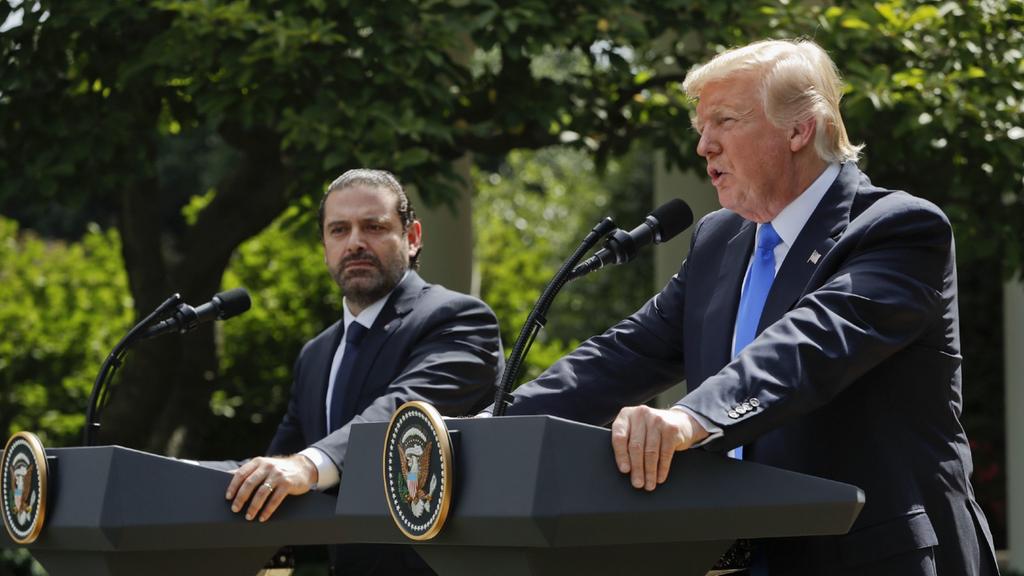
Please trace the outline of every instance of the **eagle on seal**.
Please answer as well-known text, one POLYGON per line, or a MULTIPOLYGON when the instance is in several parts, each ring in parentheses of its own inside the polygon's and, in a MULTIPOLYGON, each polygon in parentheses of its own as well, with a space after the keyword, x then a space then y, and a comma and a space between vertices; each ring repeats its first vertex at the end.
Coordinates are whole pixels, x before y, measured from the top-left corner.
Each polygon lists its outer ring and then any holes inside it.
POLYGON ((431 496, 424 489, 429 474, 430 454, 432 446, 428 443, 414 445, 406 449, 405 457, 400 459, 402 473, 406 482, 408 493, 405 500, 410 503, 421 501, 430 502, 431 496))
POLYGON ((14 514, 19 516, 30 511, 33 502, 31 489, 26 486, 26 481, 31 479, 36 464, 32 463, 22 470, 16 470, 11 476, 11 490, 14 496, 14 514))

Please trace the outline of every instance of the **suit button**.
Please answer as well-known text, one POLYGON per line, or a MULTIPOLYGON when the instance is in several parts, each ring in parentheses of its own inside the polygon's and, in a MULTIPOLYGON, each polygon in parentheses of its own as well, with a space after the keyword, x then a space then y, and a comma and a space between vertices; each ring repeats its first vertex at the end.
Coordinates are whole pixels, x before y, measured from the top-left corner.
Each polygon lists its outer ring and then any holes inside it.
POLYGON ((753 398, 749 400, 749 404, 750 406, 755 408, 759 406, 760 404, 759 400, 755 399, 757 398, 753 398))
POLYGON ((734 410, 730 410, 728 413, 728 416, 733 419, 735 419, 739 418, 740 414, 734 410))
POLYGON ((753 405, 749 402, 744 402, 741 406, 744 412, 748 412, 754 410, 753 405))
POLYGON ((737 405, 739 406, 734 407, 734 411, 741 415, 745 414, 748 410, 741 405, 737 405))

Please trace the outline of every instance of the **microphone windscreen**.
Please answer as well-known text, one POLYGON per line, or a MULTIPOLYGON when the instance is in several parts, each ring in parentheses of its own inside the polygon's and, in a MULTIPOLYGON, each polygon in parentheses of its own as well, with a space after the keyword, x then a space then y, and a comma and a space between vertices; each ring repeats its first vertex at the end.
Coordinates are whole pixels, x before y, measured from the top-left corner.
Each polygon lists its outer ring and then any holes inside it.
POLYGON ((243 288, 235 288, 224 292, 219 293, 214 297, 220 300, 219 313, 218 317, 223 320, 233 317, 247 311, 251 308, 251 301, 249 293, 243 288))
POLYGON ((693 213, 689 206, 682 199, 674 198, 655 209, 651 214, 659 222, 660 242, 664 242, 676 236, 689 227, 693 222, 693 213))

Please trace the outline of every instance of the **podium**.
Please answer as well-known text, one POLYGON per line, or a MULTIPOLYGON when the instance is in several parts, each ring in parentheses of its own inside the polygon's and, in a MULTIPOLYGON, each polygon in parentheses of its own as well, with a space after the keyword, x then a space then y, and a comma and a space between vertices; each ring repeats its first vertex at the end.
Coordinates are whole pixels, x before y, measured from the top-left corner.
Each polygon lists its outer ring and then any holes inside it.
MULTIPOLYGON (((335 498, 320 493, 285 500, 270 523, 249 522, 230 511, 230 503, 224 498, 231 474, 178 460, 115 446, 87 448, 59 448, 46 450, 50 466, 49 502, 45 526, 37 542, 26 546, 51 576, 163 576, 182 575, 253 576, 283 543, 318 544, 330 542, 335 525, 333 515, 335 498)), ((16 546, 0 526, 0 548, 16 546)))
MULTIPOLYGON (((651 493, 635 489, 614 464, 609 430, 549 416, 510 417, 445 420, 453 436, 455 476, 454 501, 444 530, 435 538, 414 548, 442 576, 485 574, 495 576, 587 574, 606 575, 634 573, 638 570, 682 576, 705 574, 736 539, 844 534, 850 529, 865 500, 861 490, 853 486, 697 450, 675 454, 668 481, 651 493)), ((346 466, 347 470, 374 470, 372 474, 344 474, 337 504, 336 522, 344 542, 410 543, 390 519, 380 473, 386 423, 354 426, 346 466)))
MULTIPOLYGON (((495 576, 589 573, 593 575, 667 571, 679 576, 704 574, 735 539, 847 533, 863 504, 864 495, 857 487, 696 450, 676 454, 668 481, 650 493, 634 489, 614 464, 608 430, 548 416, 445 420, 453 435, 455 475, 454 498, 445 529, 434 539, 414 547, 441 576, 480 574, 495 576)), ((231 511, 224 495, 230 476, 225 472, 119 447, 51 449, 50 504, 45 528, 30 550, 52 576, 172 575, 254 575, 276 549, 284 545, 347 543, 411 543, 393 523, 384 496, 381 459, 387 422, 354 425, 338 498, 316 493, 286 500, 268 523, 248 522, 231 511)), ((0 535, 0 547, 14 546, 5 533, 0 535)))

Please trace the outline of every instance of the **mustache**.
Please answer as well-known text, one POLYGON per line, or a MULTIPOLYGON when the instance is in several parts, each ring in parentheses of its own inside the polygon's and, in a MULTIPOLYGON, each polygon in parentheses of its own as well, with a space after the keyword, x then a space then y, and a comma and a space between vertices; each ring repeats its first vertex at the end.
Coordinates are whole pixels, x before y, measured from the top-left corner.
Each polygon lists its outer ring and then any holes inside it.
POLYGON ((361 250, 361 251, 350 254, 341 259, 340 265, 343 270, 349 263, 356 261, 368 261, 378 267, 378 268, 382 266, 381 260, 369 251, 361 250))

